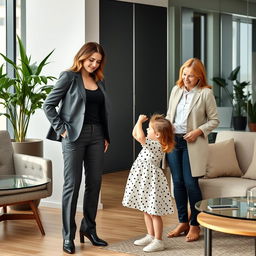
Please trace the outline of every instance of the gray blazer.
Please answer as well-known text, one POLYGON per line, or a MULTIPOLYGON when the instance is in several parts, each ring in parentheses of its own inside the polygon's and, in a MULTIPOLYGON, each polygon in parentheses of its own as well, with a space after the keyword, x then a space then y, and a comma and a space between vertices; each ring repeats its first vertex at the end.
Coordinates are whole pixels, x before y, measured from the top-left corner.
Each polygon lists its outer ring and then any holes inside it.
MULTIPOLYGON (((65 71, 61 73, 59 78, 53 89, 46 99, 43 106, 44 111, 47 117, 51 124, 51 126, 47 135, 47 138, 51 140, 61 141, 61 135, 66 129, 68 139, 72 142, 78 139, 81 132, 84 120, 86 101, 86 91, 84 87, 82 77, 80 72, 65 71), (56 109, 60 102, 61 102, 58 112, 56 109)), ((109 100, 106 94, 105 90, 105 86, 103 81, 98 81, 97 84, 104 96, 105 102, 105 114, 103 122, 104 128, 105 138, 109 143, 108 113, 109 115, 109 100)))

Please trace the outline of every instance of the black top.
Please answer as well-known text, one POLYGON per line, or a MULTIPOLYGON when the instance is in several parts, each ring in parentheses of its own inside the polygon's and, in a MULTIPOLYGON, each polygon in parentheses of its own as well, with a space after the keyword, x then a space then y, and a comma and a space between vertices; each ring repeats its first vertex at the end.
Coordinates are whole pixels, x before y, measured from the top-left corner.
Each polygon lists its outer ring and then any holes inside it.
POLYGON ((98 88, 95 90, 91 90, 85 89, 86 91, 86 106, 84 123, 89 124, 99 124, 103 122, 104 112, 104 96, 100 89, 98 88))

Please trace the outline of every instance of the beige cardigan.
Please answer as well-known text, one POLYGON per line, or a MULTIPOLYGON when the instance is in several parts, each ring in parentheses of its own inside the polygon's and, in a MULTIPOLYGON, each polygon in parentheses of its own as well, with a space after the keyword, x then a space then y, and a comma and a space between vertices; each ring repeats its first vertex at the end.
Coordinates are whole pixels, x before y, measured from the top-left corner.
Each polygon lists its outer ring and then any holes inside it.
MULTIPOLYGON (((202 130, 203 135, 198 137, 195 142, 188 143, 188 150, 190 162, 192 176, 194 177, 201 176, 205 175, 208 155, 208 135, 211 131, 217 127, 219 123, 216 102, 212 90, 208 88, 201 89, 197 88, 195 94, 192 100, 188 115, 187 122, 187 133, 198 128, 202 130)), ((183 88, 180 88, 176 85, 172 90, 169 101, 169 105, 167 114, 166 118, 173 123, 176 111, 177 106, 183 93, 183 88)))

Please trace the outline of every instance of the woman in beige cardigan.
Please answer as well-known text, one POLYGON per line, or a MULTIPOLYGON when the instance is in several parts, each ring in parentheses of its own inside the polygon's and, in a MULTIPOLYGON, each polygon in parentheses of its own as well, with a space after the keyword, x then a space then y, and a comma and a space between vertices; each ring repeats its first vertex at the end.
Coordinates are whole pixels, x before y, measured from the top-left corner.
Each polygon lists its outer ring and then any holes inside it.
POLYGON ((204 66, 199 59, 193 58, 188 60, 181 66, 180 70, 179 79, 176 86, 173 87, 170 97, 167 118, 173 123, 175 130, 175 137, 176 145, 174 150, 166 156, 170 167, 174 186, 174 195, 178 212, 179 224, 176 228, 168 233, 168 237, 175 237, 185 233, 187 242, 198 240, 200 232, 199 224, 197 221, 197 216, 198 212, 195 208, 195 202, 202 200, 201 192, 198 183, 198 177, 205 175, 208 147, 208 135, 212 130, 218 126, 218 120, 216 102, 212 91, 206 80, 206 74, 204 66), (190 206, 191 214, 190 221, 188 215, 188 199, 190 206))

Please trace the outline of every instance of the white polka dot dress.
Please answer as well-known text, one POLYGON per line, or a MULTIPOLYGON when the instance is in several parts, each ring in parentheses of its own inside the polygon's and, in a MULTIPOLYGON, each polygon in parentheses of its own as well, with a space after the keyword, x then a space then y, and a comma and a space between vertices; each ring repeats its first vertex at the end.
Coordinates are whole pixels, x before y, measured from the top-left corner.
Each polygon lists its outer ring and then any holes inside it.
POLYGON ((163 153, 161 145, 158 141, 153 140, 146 138, 146 142, 134 163, 133 164, 129 174, 122 203, 125 207, 134 208, 152 215, 160 216, 173 213, 173 206, 167 181, 162 169, 160 167, 160 163, 163 157, 163 153))

